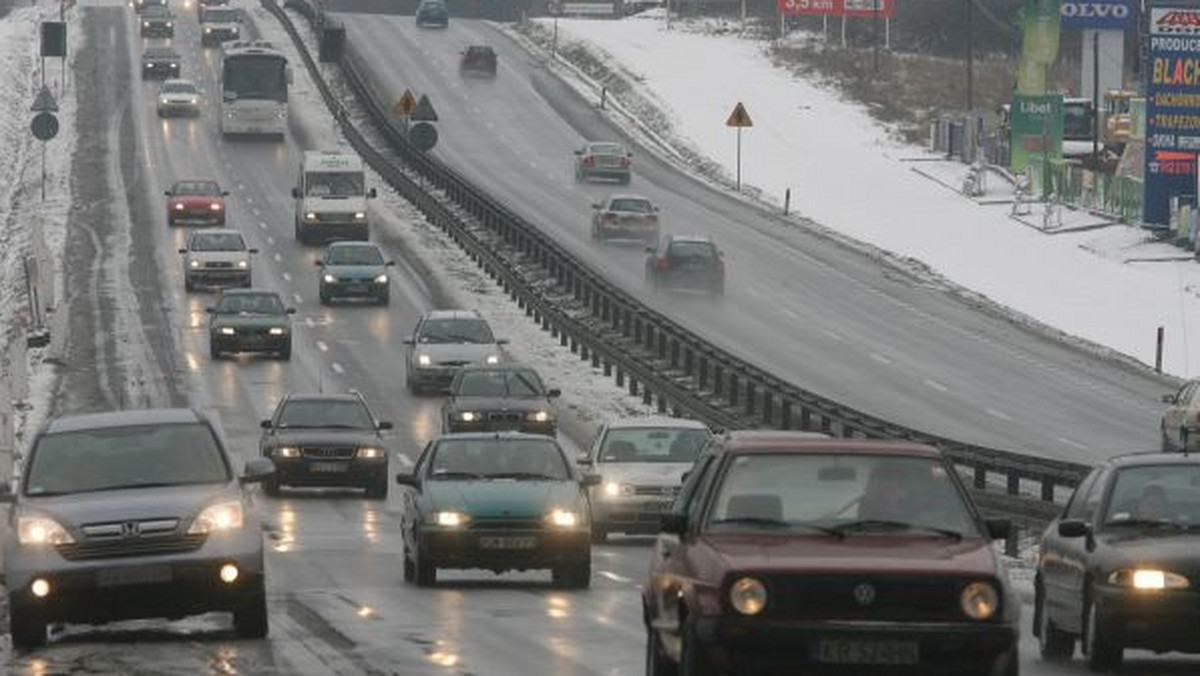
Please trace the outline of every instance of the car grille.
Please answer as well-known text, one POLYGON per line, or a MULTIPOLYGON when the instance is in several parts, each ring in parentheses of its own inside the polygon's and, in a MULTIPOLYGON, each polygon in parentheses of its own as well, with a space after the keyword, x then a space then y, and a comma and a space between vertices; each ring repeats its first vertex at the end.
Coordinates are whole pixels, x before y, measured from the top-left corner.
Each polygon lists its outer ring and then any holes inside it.
POLYGON ((777 617, 816 619, 891 621, 932 621, 961 619, 960 592, 969 581, 950 578, 915 578, 844 576, 804 576, 771 576, 766 579, 772 603, 767 612, 777 617), (869 585, 873 592, 869 602, 865 602, 864 585, 869 585))
POLYGON ((317 459, 336 459, 345 460, 352 459, 356 452, 356 447, 301 447, 301 453, 303 457, 317 459))
POLYGON ((437 362, 437 365, 443 367, 449 367, 456 368, 464 366, 469 364, 472 362, 465 360, 450 360, 448 361, 441 361, 437 362))
POLYGON ((635 486, 634 490, 634 494, 640 496, 675 497, 680 490, 680 486, 635 486))
POLYGON ((518 412, 489 412, 485 414, 487 422, 498 423, 504 422, 511 423, 516 423, 522 421, 523 415, 518 412))
POLYGON ((225 262, 213 261, 211 262, 205 262, 205 268, 227 269, 233 267, 233 262, 225 262))
POLYGON ((316 221, 319 222, 342 223, 354 221, 354 213, 350 212, 323 212, 319 213, 316 213, 316 221))
POLYGON ((476 530, 541 530, 543 525, 542 521, 538 519, 477 519, 470 522, 470 528, 476 530))
POLYGON ((57 546, 57 551, 66 559, 72 561, 141 556, 190 552, 200 548, 207 537, 203 534, 178 534, 179 519, 157 519, 150 520, 89 524, 82 527, 83 539, 75 543, 57 546))

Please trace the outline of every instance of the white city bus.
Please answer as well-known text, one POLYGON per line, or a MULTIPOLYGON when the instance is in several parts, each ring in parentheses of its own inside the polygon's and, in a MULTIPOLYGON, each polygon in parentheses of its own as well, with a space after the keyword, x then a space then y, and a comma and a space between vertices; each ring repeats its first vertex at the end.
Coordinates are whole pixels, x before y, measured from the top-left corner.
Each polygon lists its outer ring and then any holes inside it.
POLYGON ((220 130, 224 136, 243 134, 284 136, 287 128, 288 86, 292 80, 291 72, 284 54, 265 41, 235 41, 225 43, 221 58, 220 83, 222 97, 220 121, 220 130))

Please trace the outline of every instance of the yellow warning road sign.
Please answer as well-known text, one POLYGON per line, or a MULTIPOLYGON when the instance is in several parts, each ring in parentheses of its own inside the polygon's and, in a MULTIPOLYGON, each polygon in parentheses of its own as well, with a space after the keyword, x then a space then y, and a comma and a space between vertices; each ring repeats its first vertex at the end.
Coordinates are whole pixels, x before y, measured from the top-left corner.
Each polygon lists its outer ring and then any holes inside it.
POLYGON ((743 104, 739 100, 726 122, 726 126, 740 128, 748 128, 754 125, 743 104))
POLYGON ((406 89, 398 101, 394 105, 392 109, 392 113, 394 117, 401 118, 408 117, 416 107, 417 103, 417 99, 410 89, 406 89))

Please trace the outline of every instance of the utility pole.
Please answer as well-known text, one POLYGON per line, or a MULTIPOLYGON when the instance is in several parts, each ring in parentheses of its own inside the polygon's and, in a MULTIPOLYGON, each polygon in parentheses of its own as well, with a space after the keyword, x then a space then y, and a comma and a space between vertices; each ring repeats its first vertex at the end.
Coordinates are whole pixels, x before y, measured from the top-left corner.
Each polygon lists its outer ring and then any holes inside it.
POLYGON ((974 109, 973 98, 973 0, 965 0, 966 24, 966 106, 968 113, 974 109))
POLYGON ((1092 35, 1093 61, 1093 95, 1092 124, 1093 144, 1092 153, 1093 161, 1099 167, 1099 136, 1100 98, 1099 94, 1100 78, 1099 43, 1099 31, 1095 30, 1092 35))

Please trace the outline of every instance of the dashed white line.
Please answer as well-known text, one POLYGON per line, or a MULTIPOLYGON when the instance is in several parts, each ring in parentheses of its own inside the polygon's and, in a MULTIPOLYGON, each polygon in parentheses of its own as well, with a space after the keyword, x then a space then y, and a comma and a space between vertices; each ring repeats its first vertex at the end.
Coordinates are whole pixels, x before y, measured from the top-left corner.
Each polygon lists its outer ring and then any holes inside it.
POLYGON ((293 297, 298 305, 303 303, 303 297, 298 293, 294 293, 293 297))
POLYGON ((748 294, 757 298, 763 296, 762 292, 753 286, 748 286, 744 288, 748 294))
POLYGON ((792 310, 784 308, 782 311, 785 315, 793 319, 800 320, 800 315, 796 312, 792 310))
POLYGON ((992 416, 1002 420, 1008 421, 1012 421, 1013 419, 1011 416, 1001 411, 996 410, 991 408, 986 408, 985 413, 992 416))
POLYGON ((266 222, 260 221, 258 226, 262 229, 266 230, 268 226, 266 222))
POLYGON ((323 341, 317 340, 315 344, 320 351, 325 352, 329 349, 328 345, 323 341))
POLYGON ((340 375, 344 373, 343 367, 337 362, 333 362, 331 365, 331 369, 336 373, 340 375))
POLYGON ((1070 446, 1079 450, 1090 450, 1090 447, 1085 444, 1063 437, 1058 437, 1056 440, 1066 445, 1070 446))
POLYGON ((283 279, 288 282, 292 282, 292 276, 287 272, 283 272, 282 275, 283 279))
POLYGON ((282 257, 280 253, 276 252, 273 257, 276 262, 280 262, 282 261, 282 257))
POLYGON ((891 364, 892 360, 884 356, 877 353, 870 353, 870 358, 875 361, 882 364, 891 364))
POLYGON ((275 243, 275 239, 273 236, 269 236, 268 235, 267 240, 269 244, 274 245, 275 243))
POLYGON ((634 581, 630 578, 626 577, 610 571, 601 570, 597 572, 597 574, 615 582, 622 583, 629 583, 634 581))
POLYGON ((262 216, 261 215, 261 210, 256 207, 252 207, 251 211, 255 216, 256 217, 262 216))
POLYGON ((310 317, 305 317, 305 322, 308 327, 312 328, 316 326, 316 322, 314 318, 310 317))
POLYGON ((936 381, 929 379, 925 379, 923 383, 931 388, 941 392, 948 392, 948 387, 936 381))
POLYGON ((844 337, 837 333, 827 330, 822 331, 829 337, 837 341, 841 342, 845 342, 844 337))

